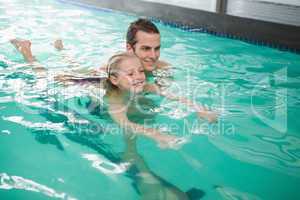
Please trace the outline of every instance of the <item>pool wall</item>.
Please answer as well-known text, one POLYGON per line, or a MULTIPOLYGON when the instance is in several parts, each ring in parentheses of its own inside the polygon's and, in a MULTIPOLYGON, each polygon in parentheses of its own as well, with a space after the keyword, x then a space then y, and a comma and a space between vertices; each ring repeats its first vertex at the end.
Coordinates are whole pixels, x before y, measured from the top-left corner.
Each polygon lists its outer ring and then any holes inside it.
POLYGON ((181 0, 170 0, 170 4, 166 3, 160 3, 164 1, 156 0, 76 0, 61 0, 59 1, 75 4, 90 6, 98 8, 105 8, 133 13, 138 15, 152 18, 154 20, 160 20, 165 24, 181 28, 190 31, 205 32, 219 36, 241 40, 259 45, 268 46, 279 49, 291 51, 296 53, 300 53, 300 6, 295 5, 275 3, 263 1, 237 0, 209 0, 204 4, 198 4, 194 1, 184 4, 184 6, 179 6, 181 0), (196 8, 190 8, 194 6, 196 8))

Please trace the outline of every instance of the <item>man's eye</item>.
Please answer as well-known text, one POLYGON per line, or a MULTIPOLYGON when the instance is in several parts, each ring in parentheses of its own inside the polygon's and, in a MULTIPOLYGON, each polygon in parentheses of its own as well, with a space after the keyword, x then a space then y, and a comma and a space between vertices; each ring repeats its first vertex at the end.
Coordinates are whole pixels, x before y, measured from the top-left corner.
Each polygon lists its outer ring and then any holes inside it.
POLYGON ((151 49, 148 47, 143 47, 142 50, 147 51, 151 49))

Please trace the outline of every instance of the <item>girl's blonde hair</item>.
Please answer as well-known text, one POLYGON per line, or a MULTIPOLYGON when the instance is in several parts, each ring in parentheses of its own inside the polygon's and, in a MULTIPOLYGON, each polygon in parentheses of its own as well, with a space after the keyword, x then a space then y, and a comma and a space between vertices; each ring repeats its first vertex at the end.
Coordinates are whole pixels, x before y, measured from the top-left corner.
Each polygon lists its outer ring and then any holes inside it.
POLYGON ((107 77, 84 77, 69 75, 56 76, 55 79, 60 82, 65 83, 69 82, 74 83, 84 84, 93 83, 100 83, 102 88, 103 87, 109 91, 111 90, 118 89, 118 87, 111 82, 110 79, 111 76, 117 76, 118 71, 120 70, 119 68, 120 64, 124 59, 133 58, 137 58, 135 55, 127 52, 120 52, 110 57, 106 65, 107 77))
POLYGON ((125 59, 130 58, 138 58, 134 54, 126 52, 118 52, 118 53, 110 57, 108 61, 106 66, 107 76, 108 76, 104 84, 105 88, 109 90, 110 89, 118 89, 116 88, 118 87, 111 83, 110 78, 112 76, 117 76, 117 74, 120 69, 119 67, 121 62, 125 59))
POLYGON ((133 54, 126 52, 118 52, 118 53, 110 57, 107 63, 106 67, 108 78, 112 75, 116 75, 117 71, 119 70, 119 66, 122 61, 127 58, 133 58, 137 57, 133 54))

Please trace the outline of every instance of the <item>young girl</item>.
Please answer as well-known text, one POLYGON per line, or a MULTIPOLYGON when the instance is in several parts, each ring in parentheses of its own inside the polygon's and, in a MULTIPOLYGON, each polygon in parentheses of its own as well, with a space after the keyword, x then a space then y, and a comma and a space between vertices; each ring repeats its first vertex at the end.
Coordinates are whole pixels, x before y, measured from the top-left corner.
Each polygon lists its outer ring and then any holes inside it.
MULTIPOLYGON (((216 119, 216 114, 207 110, 200 106, 185 98, 161 91, 157 85, 146 83, 146 79, 143 67, 139 59, 133 54, 125 52, 114 55, 110 58, 107 64, 107 78, 83 78, 67 75, 62 75, 56 76, 56 80, 63 82, 79 82, 86 81, 90 82, 101 81, 101 87, 106 88, 106 93, 105 98, 107 98, 108 104, 108 111, 113 120, 126 130, 126 133, 137 134, 141 134, 153 139, 158 142, 161 147, 173 147, 181 144, 186 140, 174 136, 160 133, 158 130, 135 123, 129 120, 127 116, 128 112, 128 107, 141 92, 150 92, 165 96, 170 99, 179 101, 194 109, 200 117, 204 117, 210 122, 214 122, 216 119)), ((32 54, 30 41, 11 40, 11 41, 29 63, 34 63, 36 60, 32 54)), ((47 69, 33 64, 33 69, 41 75, 47 69)))

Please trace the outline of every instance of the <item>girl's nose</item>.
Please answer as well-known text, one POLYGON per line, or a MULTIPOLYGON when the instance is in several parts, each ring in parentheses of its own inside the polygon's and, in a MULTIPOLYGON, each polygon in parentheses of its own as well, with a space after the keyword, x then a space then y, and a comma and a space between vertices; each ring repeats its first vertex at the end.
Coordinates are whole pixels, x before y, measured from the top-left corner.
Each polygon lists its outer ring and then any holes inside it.
POLYGON ((139 70, 136 74, 136 78, 139 79, 145 79, 145 74, 143 72, 139 72, 139 70))

